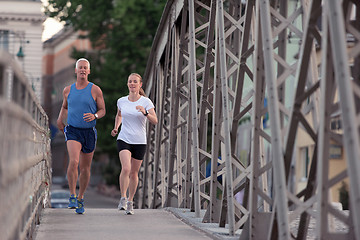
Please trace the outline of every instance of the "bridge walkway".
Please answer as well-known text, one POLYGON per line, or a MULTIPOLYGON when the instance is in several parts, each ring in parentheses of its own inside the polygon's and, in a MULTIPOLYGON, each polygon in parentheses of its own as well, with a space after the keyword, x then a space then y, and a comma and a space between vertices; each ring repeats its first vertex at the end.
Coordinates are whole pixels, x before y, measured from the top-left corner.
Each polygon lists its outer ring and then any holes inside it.
POLYGON ((168 208, 164 209, 135 209, 135 215, 125 215, 123 211, 107 208, 86 208, 86 213, 82 215, 76 214, 72 209, 57 209, 47 208, 42 212, 41 224, 37 227, 34 240, 49 240, 78 239, 95 240, 104 239, 111 240, 120 239, 124 240, 129 239, 170 239, 177 240, 190 239, 194 240, 201 239, 235 239, 236 237, 231 237, 226 234, 222 235, 219 228, 214 227, 212 231, 209 224, 207 229, 193 218, 192 223, 188 212, 186 217, 184 209, 182 217, 177 213, 173 213, 180 210, 168 208))

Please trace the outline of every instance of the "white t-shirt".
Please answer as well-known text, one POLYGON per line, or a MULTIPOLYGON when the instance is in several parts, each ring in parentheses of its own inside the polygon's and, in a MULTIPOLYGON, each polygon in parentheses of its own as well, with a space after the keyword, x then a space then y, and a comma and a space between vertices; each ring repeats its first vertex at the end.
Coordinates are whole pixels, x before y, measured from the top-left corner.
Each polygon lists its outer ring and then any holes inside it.
POLYGON ((146 123, 147 117, 143 115, 143 113, 138 111, 135 107, 139 105, 142 106, 147 110, 154 108, 154 106, 152 102, 149 98, 142 96, 135 102, 129 101, 128 96, 118 98, 117 103, 117 107, 121 112, 122 120, 121 129, 118 135, 117 139, 122 140, 129 144, 147 144, 146 137, 146 123))

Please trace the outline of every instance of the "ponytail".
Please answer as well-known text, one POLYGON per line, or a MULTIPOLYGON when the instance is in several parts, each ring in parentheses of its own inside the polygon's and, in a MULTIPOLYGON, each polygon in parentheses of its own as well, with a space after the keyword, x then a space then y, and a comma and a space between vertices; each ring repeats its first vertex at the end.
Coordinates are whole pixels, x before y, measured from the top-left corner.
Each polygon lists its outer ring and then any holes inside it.
POLYGON ((143 89, 141 87, 139 90, 139 94, 142 96, 146 97, 146 95, 143 89))

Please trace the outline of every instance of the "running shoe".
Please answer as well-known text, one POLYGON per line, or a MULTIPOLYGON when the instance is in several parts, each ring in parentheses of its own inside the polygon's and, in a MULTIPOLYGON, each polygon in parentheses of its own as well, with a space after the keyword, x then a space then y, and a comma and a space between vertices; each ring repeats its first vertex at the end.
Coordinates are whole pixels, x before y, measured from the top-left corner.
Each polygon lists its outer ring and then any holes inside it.
POLYGON ((133 202, 131 201, 127 201, 127 206, 125 214, 128 215, 133 215, 134 213, 133 206, 133 202))
POLYGON ((70 195, 68 207, 70 209, 75 209, 77 206, 77 202, 76 195, 72 194, 73 195, 70 195))
POLYGON ((118 207, 119 210, 125 210, 126 208, 127 198, 123 197, 121 197, 118 207))
POLYGON ((77 199, 77 205, 78 205, 76 209, 76 213, 81 214, 83 214, 85 210, 84 209, 84 199, 77 199))

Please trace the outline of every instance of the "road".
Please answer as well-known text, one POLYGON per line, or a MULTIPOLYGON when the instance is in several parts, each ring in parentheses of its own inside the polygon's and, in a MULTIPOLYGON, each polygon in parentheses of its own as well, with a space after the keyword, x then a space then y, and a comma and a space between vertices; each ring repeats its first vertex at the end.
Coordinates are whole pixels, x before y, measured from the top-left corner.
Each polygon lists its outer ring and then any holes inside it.
MULTIPOLYGON (((116 209, 119 202, 119 199, 114 197, 110 197, 103 194, 98 191, 96 187, 88 187, 85 193, 85 209, 88 208, 112 208, 116 209)), ((59 189, 65 189, 60 186, 61 185, 53 184, 51 188, 52 190, 59 189)), ((69 190, 66 187, 65 190, 69 190)), ((78 188, 77 191, 78 193, 78 188)))

